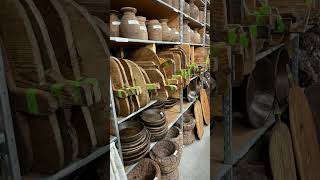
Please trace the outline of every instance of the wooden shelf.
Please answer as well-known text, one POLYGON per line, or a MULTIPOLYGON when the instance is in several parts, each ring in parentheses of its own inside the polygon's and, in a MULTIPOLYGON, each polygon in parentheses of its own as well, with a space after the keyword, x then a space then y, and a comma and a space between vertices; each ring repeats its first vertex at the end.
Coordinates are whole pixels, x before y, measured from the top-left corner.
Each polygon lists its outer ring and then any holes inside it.
MULTIPOLYGON (((173 107, 169 109, 165 110, 166 118, 168 125, 168 129, 170 129, 182 116, 195 102, 195 101, 191 102, 184 102, 183 105, 183 110, 181 114, 180 111, 180 104, 178 103, 173 107)), ((127 174, 139 163, 136 163, 125 167, 126 174, 127 174)), ((152 142, 150 146, 150 150, 155 146, 157 142, 152 142)))
POLYGON ((245 125, 239 120, 233 120, 232 141, 231 139, 233 150, 233 164, 229 165, 224 164, 224 129, 223 124, 219 121, 214 129, 213 138, 211 138, 211 147, 214 147, 210 158, 212 163, 216 165, 221 168, 214 169, 213 177, 220 177, 224 176, 227 171, 229 167, 235 164, 243 157, 247 154, 251 147, 253 147, 258 140, 263 136, 268 129, 272 127, 275 122, 276 122, 273 116, 270 116, 267 122, 263 127, 256 129, 251 128, 245 125))
POLYGON ((181 44, 180 42, 176 42, 160 41, 147 40, 135 39, 126 38, 118 37, 110 37, 110 39, 112 46, 141 46, 147 44, 154 44, 171 45, 177 45, 181 44))

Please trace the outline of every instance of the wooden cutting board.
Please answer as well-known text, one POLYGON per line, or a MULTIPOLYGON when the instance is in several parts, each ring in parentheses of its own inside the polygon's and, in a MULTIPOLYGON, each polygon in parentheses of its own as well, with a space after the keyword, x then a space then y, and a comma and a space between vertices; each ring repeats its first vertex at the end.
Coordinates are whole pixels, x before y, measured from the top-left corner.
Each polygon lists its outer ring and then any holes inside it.
POLYGON ((140 95, 138 95, 141 107, 143 107, 147 105, 150 101, 149 93, 148 93, 146 80, 145 80, 144 76, 140 70, 139 66, 135 63, 133 61, 127 60, 127 63, 131 66, 133 74, 133 76, 137 86, 140 86, 142 91, 140 95))
MULTIPOLYGON (((137 85, 136 81, 134 77, 133 71, 131 65, 124 59, 120 59, 121 65, 124 67, 120 67, 121 69, 121 71, 125 72, 125 76, 127 77, 128 85, 128 86, 133 87, 135 87, 137 85)), ((134 107, 133 111, 131 112, 137 111, 141 107, 140 103, 139 98, 137 95, 133 95, 131 98, 132 103, 134 107)))
POLYGON ((290 128, 292 133, 292 137, 295 156, 297 164, 297 168, 300 175, 301 179, 320 179, 319 168, 320 157, 319 150, 319 146, 316 133, 315 126, 311 110, 305 95, 303 89, 294 84, 290 89, 289 94, 289 99, 290 121, 290 128))
POLYGON ((316 125, 317 136, 319 145, 320 147, 320 98, 319 94, 320 90, 320 84, 314 84, 305 89, 305 93, 307 97, 309 103, 313 116, 314 120, 314 124, 316 125))
POLYGON ((203 127, 204 128, 203 118, 202 109, 200 101, 196 101, 194 105, 194 111, 196 122, 196 130, 198 138, 201 140, 203 136, 204 131, 203 127))
POLYGON ((161 88, 158 90, 158 94, 157 99, 159 100, 163 100, 163 101, 168 99, 169 95, 167 89, 165 88, 166 84, 165 78, 164 77, 162 73, 157 69, 145 69, 145 70, 149 77, 152 83, 160 83, 161 88))
POLYGON ((207 94, 205 89, 202 88, 200 91, 200 100, 201 102, 203 115, 205 124, 208 125, 209 125, 211 120, 210 119, 210 106, 207 94))
MULTIPOLYGON (((151 84, 152 82, 149 77, 145 70, 141 67, 140 68, 139 66, 140 70, 144 76, 145 79, 147 84, 151 84)), ((150 98, 151 100, 155 100, 158 94, 157 90, 154 91, 150 92, 149 91, 150 98)))
MULTIPOLYGON (((111 76, 112 86, 113 90, 123 89, 125 84, 123 80, 122 74, 115 57, 110 57, 110 64, 111 76)), ((117 113, 118 116, 126 116, 130 114, 130 106, 128 98, 121 98, 115 97, 115 101, 117 113)))
POLYGON ((160 66, 161 65, 160 60, 156 53, 152 50, 148 48, 141 48, 137 50, 132 54, 132 55, 130 59, 133 61, 150 61, 154 62, 157 66, 160 66))
POLYGON ((289 129, 285 124, 280 121, 279 120, 272 130, 270 138, 269 147, 269 155, 272 174, 274 180, 281 180, 286 179, 295 180, 297 179, 295 163, 295 160, 293 152, 292 142, 291 135, 289 129))

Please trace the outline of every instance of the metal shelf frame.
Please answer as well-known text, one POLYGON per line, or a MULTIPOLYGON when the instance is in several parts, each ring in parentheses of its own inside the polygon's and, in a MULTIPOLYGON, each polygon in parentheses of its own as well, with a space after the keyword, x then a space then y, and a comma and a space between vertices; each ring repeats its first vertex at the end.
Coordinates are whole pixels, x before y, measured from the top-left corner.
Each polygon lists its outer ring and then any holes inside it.
MULTIPOLYGON (((255 143, 267 130, 274 122, 272 120, 266 124, 266 126, 262 128, 260 134, 255 138, 250 140, 248 144, 241 152, 234 154, 232 146, 232 116, 233 118, 232 109, 232 88, 230 88, 228 92, 224 97, 223 104, 224 118, 223 122, 224 130, 224 168, 220 169, 224 172, 220 172, 216 175, 214 175, 213 179, 218 180, 223 178, 224 176, 226 180, 233 180, 233 170, 232 166, 236 164, 249 150, 255 143)), ((299 34, 291 34, 290 41, 288 42, 292 44, 293 53, 292 64, 291 68, 295 79, 298 80, 299 74, 298 75, 299 69, 299 60, 298 56, 299 42, 299 34)), ((274 47, 272 47, 267 50, 257 54, 256 62, 257 61, 271 54, 282 47, 287 45, 285 42, 274 47)), ((229 80, 231 81, 232 74, 230 75, 229 80)), ((232 87, 231 85, 228 87, 232 87)))

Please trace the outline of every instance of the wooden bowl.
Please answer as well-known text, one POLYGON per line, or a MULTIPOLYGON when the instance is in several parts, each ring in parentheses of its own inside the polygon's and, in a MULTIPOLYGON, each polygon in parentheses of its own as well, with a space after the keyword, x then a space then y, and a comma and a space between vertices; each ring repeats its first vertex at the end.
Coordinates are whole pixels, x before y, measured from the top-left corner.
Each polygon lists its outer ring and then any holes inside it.
POLYGON ((135 145, 130 147, 124 146, 122 144, 122 150, 123 154, 128 154, 126 155, 132 154, 132 152, 140 151, 145 148, 145 147, 149 142, 150 144, 150 140, 151 134, 149 133, 147 133, 144 139, 138 144, 133 144, 135 145))
POLYGON ((141 119, 145 124, 152 125, 159 125, 163 124, 163 120, 164 122, 166 117, 164 112, 160 110, 156 109, 149 109, 144 111, 143 111, 140 117, 141 117, 141 119))
POLYGON ((127 175, 128 180, 154 180, 155 178, 155 177, 160 180, 161 178, 161 173, 159 165, 154 161, 150 159, 144 158, 145 159, 141 159, 134 169, 129 172, 128 177, 127 175))
POLYGON ((127 142, 129 143, 135 141, 139 139, 146 133, 146 129, 143 123, 137 120, 133 119, 124 122, 119 125, 119 131, 122 143, 123 142, 127 142))

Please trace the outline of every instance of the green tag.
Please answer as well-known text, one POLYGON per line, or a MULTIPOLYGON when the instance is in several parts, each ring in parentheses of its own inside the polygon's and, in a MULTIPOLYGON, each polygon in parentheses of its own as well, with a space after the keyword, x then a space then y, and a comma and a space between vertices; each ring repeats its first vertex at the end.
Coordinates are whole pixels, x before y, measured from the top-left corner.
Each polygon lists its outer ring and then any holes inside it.
POLYGON ((271 11, 271 7, 269 7, 269 6, 265 4, 266 5, 264 5, 258 9, 259 10, 255 12, 256 18, 256 22, 258 25, 262 25, 266 22, 264 22, 266 16, 269 16, 271 11))
POLYGON ((156 85, 154 84, 147 84, 147 90, 150 91, 156 90, 156 85))
POLYGON ((80 91, 81 83, 80 81, 76 81, 68 80, 67 83, 68 83, 72 86, 73 98, 74 102, 80 103, 81 99, 81 93, 80 91))
POLYGON ((258 35, 257 30, 257 26, 255 25, 251 25, 249 28, 250 33, 252 34, 254 38, 257 38, 257 33, 258 35))
POLYGON ((248 48, 249 46, 249 40, 246 35, 241 35, 240 37, 240 41, 241 45, 245 48, 248 48))
POLYGON ((209 63, 209 57, 206 57, 205 60, 205 64, 208 65, 209 63))
POLYGON ((235 45, 237 38, 237 36, 235 32, 235 29, 230 29, 228 32, 228 43, 232 45, 235 45))
POLYGON ((62 102, 61 97, 61 93, 63 89, 63 86, 65 85, 61 84, 53 84, 50 88, 51 93, 57 100, 59 105, 61 105, 61 100, 62 102))
POLYGON ((117 96, 120 98, 124 98, 124 96, 122 95, 126 94, 126 91, 119 89, 121 90, 117 90, 117 96))
POLYGON ((37 92, 37 90, 35 89, 27 89, 26 91, 26 95, 27 105, 29 113, 36 114, 38 114, 39 110, 38 109, 38 104, 36 96, 37 92))
POLYGON ((277 26, 276 28, 276 32, 284 32, 285 28, 282 17, 279 15, 277 18, 276 22, 277 26))

